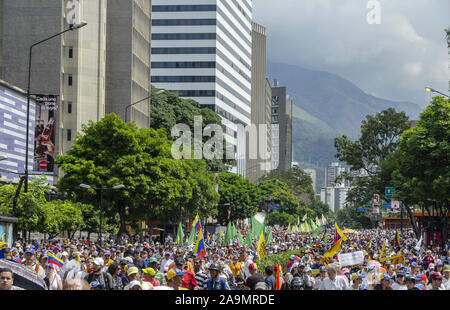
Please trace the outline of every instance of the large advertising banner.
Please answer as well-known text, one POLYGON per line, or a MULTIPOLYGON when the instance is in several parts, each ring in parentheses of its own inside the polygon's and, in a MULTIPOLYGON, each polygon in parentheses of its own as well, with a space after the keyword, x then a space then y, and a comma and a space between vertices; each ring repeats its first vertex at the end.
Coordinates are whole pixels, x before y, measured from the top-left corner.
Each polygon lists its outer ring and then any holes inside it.
POLYGON ((55 147, 56 122, 57 110, 58 107, 57 102, 57 95, 36 95, 36 119, 35 128, 34 151, 34 163, 33 170, 40 172, 48 172, 52 173, 54 170, 54 162, 56 158, 55 147))

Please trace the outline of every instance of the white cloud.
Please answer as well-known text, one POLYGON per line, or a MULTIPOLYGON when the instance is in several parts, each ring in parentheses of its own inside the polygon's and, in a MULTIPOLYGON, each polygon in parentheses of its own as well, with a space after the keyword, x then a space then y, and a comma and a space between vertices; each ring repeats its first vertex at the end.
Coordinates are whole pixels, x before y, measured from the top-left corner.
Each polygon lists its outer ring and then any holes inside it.
POLYGON ((448 26, 448 12, 450 12, 450 1, 430 0, 415 0, 413 6, 410 0, 381 0, 381 25, 369 25, 366 20, 367 10, 365 0, 254 0, 254 16, 257 22, 267 27, 268 33, 268 58, 273 61, 292 64, 308 68, 327 71, 338 74, 350 80, 367 92, 389 99, 415 102, 422 105, 426 104, 423 94, 423 88, 427 85, 446 91, 448 87, 448 54, 443 29, 448 26))

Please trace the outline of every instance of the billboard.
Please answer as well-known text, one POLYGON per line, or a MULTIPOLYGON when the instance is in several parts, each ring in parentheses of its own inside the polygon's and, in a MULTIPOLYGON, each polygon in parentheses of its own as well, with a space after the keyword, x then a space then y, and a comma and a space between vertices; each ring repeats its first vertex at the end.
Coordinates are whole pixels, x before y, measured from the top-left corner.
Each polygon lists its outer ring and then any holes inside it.
POLYGON ((54 171, 54 162, 56 158, 55 146, 56 124, 57 111, 58 107, 56 95, 36 95, 36 113, 34 141, 34 158, 33 171, 51 173, 54 171))

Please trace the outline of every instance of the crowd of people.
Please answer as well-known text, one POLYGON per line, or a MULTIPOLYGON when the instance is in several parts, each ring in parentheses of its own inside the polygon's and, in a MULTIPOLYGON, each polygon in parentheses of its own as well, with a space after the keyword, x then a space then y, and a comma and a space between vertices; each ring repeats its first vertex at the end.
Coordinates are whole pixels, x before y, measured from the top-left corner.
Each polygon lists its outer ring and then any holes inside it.
MULTIPOLYGON (((319 236, 306 233, 294 233, 285 228, 271 228, 273 239, 266 247, 266 255, 270 257, 275 254, 292 253, 283 263, 274 265, 268 264, 257 266, 262 262, 258 256, 257 239, 250 245, 239 244, 236 237, 229 245, 220 245, 216 238, 206 239, 206 257, 198 257, 193 250, 193 245, 178 245, 169 238, 161 242, 155 239, 127 240, 116 241, 108 238, 101 244, 87 240, 34 240, 28 243, 17 240, 12 248, 5 249, 5 260, 21 264, 38 275, 44 281, 47 290, 277 290, 450 290, 450 250, 437 246, 417 246, 418 242, 412 231, 405 231, 401 236, 401 242, 396 248, 392 242, 395 232, 386 230, 360 230, 353 234, 348 234, 340 249, 341 253, 364 251, 364 262, 351 266, 342 266, 336 256, 330 259, 324 258, 324 254, 333 246, 334 233, 331 229, 319 236), (380 254, 387 257, 402 252, 402 259, 382 261, 380 254)), ((14 284, 14 272, 8 268, 0 268, 0 290, 22 289, 14 284)))

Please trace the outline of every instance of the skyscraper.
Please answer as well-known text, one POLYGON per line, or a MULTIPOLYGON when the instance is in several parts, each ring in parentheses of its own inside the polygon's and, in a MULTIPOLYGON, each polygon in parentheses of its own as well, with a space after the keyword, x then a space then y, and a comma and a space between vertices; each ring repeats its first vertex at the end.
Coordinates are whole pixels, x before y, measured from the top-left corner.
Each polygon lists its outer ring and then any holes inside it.
POLYGON ((266 173, 270 171, 271 129, 271 102, 272 92, 270 84, 267 78, 266 65, 266 41, 267 39, 266 28, 253 22, 252 41, 252 82, 251 119, 252 125, 256 126, 256 134, 251 132, 248 138, 249 141, 248 146, 254 150, 247 149, 247 176, 252 182, 256 182, 260 178, 266 173), (262 135, 266 133, 265 140, 262 135), (264 132, 263 126, 267 132, 264 132))
POLYGON ((182 97, 191 98, 199 102, 202 106, 210 108, 221 116, 224 127, 225 140, 234 146, 238 166, 233 170, 242 175, 246 175, 246 140, 244 127, 251 124, 251 74, 252 52, 252 0, 233 1, 219 0, 191 0, 187 1, 179 0, 153 0, 152 7, 152 62, 151 77, 152 83, 155 87, 169 90, 175 92, 182 97))
POLYGON ((271 118, 272 128, 271 130, 272 146, 271 150, 272 154, 272 170, 278 169, 280 171, 285 171, 290 169, 292 165, 292 102, 287 93, 287 88, 279 86, 278 82, 275 78, 272 90, 272 109, 271 118))
POLYGON ((344 171, 345 173, 345 167, 341 166, 340 166, 338 162, 335 162, 326 168, 325 175, 325 187, 345 187, 345 181, 343 180, 340 182, 336 182, 336 179, 340 176, 341 176, 344 171))

